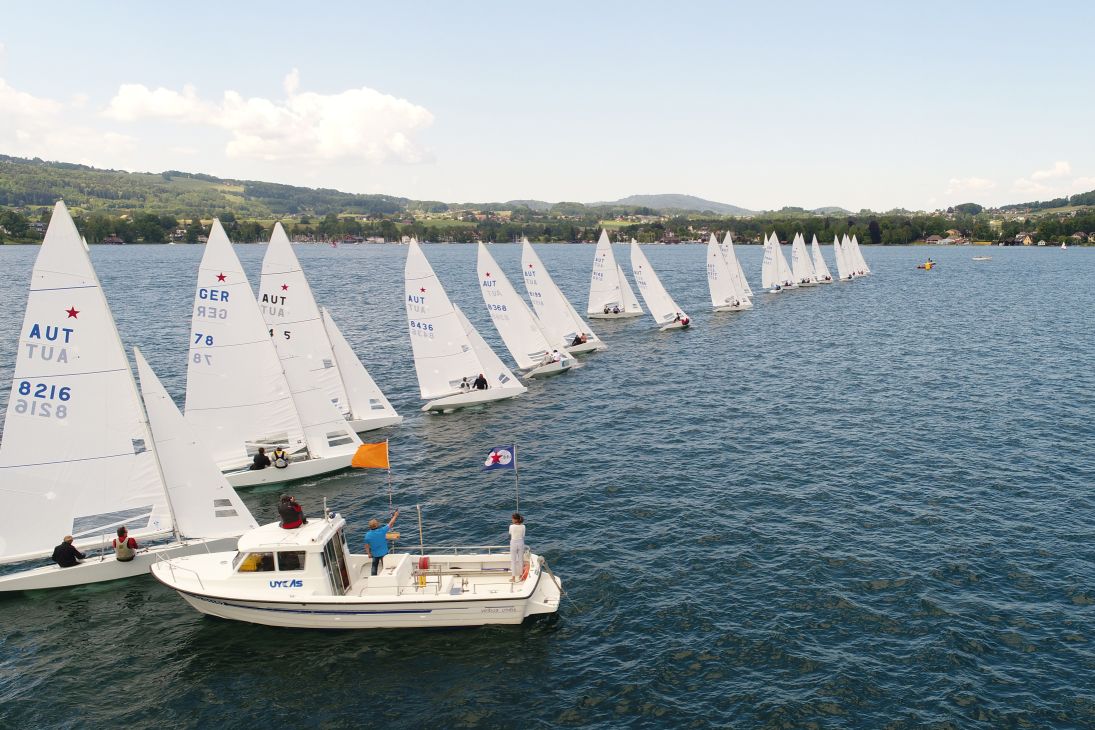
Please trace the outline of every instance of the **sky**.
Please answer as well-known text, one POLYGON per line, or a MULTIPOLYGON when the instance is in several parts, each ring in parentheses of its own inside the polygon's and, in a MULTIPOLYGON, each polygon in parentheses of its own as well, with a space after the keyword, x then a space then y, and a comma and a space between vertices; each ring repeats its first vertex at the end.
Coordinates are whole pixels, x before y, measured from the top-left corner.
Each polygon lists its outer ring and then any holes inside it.
POLYGON ((589 202, 614 200, 631 194, 684 193, 756 210, 789 206, 928 210, 968 201, 991 205, 1046 199, 1095 189, 1095 3, 1087 2, 627 2, 322 2, 62 2, 6 2, 0 21, 0 153, 135 171, 175 170, 454 203, 529 199, 589 202))

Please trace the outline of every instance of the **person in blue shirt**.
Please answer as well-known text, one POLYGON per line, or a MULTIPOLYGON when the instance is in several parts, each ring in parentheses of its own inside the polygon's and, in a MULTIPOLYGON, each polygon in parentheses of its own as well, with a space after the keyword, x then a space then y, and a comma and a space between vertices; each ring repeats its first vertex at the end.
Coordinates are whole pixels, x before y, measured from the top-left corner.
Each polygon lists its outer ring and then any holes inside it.
POLYGON ((387 524, 382 526, 376 518, 369 521, 369 530, 365 536, 365 546, 366 552, 372 559, 371 575, 375 576, 382 565, 383 559, 388 553, 387 533, 391 530, 399 514, 398 508, 392 515, 387 524))

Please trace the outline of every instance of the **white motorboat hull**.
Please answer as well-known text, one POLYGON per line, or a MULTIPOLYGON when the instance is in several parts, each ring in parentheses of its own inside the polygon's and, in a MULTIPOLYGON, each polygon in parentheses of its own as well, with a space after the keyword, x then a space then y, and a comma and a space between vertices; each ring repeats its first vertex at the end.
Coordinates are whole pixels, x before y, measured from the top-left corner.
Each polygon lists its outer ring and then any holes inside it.
POLYGON ((587 312, 587 316, 592 319, 617 319, 638 317, 642 316, 643 312, 629 312, 611 313, 595 312, 593 313, 587 312))
POLYGON ((534 368, 525 373, 524 377, 529 378, 550 376, 560 374, 574 367, 576 361, 572 358, 563 358, 558 362, 549 363, 534 368))
POLYGON ((181 567, 173 571, 171 563, 163 562, 152 567, 152 575, 163 584, 177 591, 184 600, 200 613, 225 619, 277 627, 321 629, 356 629, 454 627, 521 623, 531 615, 556 613, 561 599, 561 584, 547 570, 540 559, 533 559, 527 580, 516 583, 497 582, 481 590, 459 594, 410 589, 400 592, 399 596, 329 595, 311 595, 282 599, 252 598, 229 594, 220 590, 203 588, 193 572, 181 567))
POLYGON ((447 396, 427 402, 421 410, 425 412, 434 411, 448 412, 457 409, 515 397, 526 391, 520 389, 497 388, 484 390, 474 390, 447 396))
POLYGON ((269 467, 259 470, 244 469, 224 473, 231 486, 238 488, 281 483, 315 477, 349 468, 353 457, 352 453, 335 456, 292 461, 284 468, 269 467))
POLYGON ((602 341, 598 340, 590 340, 585 343, 574 345, 566 345, 566 350, 572 354, 579 354, 607 349, 608 346, 602 341))
POLYGON ((388 416, 356 419, 350 418, 347 419, 351 427, 357 433, 362 433, 387 427, 401 425, 403 420, 402 416, 397 415, 393 416, 388 416))
POLYGON ((148 574, 151 565, 163 558, 176 557, 234 549, 237 537, 230 537, 213 540, 187 540, 180 543, 172 543, 139 550, 132 561, 118 562, 112 553, 102 556, 89 555, 87 559, 75 566, 65 568, 55 565, 0 576, 0 592, 26 591, 68 587, 123 579, 148 574))

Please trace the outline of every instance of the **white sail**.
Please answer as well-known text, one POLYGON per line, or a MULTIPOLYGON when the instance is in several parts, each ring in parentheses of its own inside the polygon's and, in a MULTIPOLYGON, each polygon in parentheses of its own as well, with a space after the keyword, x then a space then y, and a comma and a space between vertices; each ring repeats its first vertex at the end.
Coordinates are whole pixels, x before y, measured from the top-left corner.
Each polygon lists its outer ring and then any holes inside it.
POLYGON ((125 524, 135 538, 170 532, 173 527, 167 498, 135 383, 105 296, 76 228, 63 202, 56 205, 34 265, 24 321, 19 339, 0 452, 0 491, 5 507, 0 523, 0 564, 49 555, 65 534, 73 534, 78 545, 97 545, 113 536, 117 527, 125 524))
POLYGON ((801 234, 796 234, 792 246, 792 260, 791 264, 793 280, 799 284, 811 284, 816 282, 816 278, 814 273, 812 264, 806 249, 804 238, 801 234))
POLYGON ((214 460, 222 470, 244 467, 260 445, 282 444, 292 453, 306 447, 304 430, 278 354, 249 283, 229 240, 218 220, 214 221, 199 269, 189 343, 185 413, 187 420, 198 429, 200 438, 210 447, 214 460))
POLYGON ((620 289, 620 283, 622 279, 616 272, 618 268, 612 250, 611 244, 606 231, 602 230, 595 251, 587 310, 587 314, 598 314, 603 313, 605 308, 610 308, 614 306, 624 307, 623 295, 620 289))
POLYGON ((321 307, 321 315, 343 385, 348 397, 349 407, 348 418, 359 432, 401 423, 403 418, 398 414, 370 375, 345 338, 326 309, 321 307))
POLYGON ((665 289, 653 268, 637 243, 631 243, 631 263, 634 275, 642 296, 655 321, 660 325, 672 324, 677 318, 686 319, 687 315, 676 303, 665 289))
POLYGON ((737 257, 734 248, 731 234, 728 230, 720 247, 723 255, 730 269, 731 275, 735 280, 735 284, 738 289, 748 297, 754 297, 753 291, 749 285, 740 261, 737 257))
POLYGON ((850 280, 853 276, 853 271, 848 260, 847 252, 848 240, 845 234, 843 241, 834 236, 834 251, 838 272, 839 279, 844 280, 850 280))
POLYGON ((773 232, 773 249, 775 254, 776 276, 780 284, 785 287, 797 287, 794 275, 782 250, 778 237, 773 232))
POLYGON ((551 341, 536 317, 525 303, 483 244, 478 244, 477 269, 481 293, 495 326, 520 369, 532 369, 545 363, 555 349, 562 355, 566 354, 565 347, 551 341))
POLYGON ((249 511, 209 455, 208 447, 199 439, 194 429, 185 419, 139 351, 133 349, 143 398, 154 440, 155 454, 159 461, 178 531, 183 538, 214 539, 239 535, 258 526, 249 511))
POLYGON ((572 343, 576 335, 585 334, 588 341, 598 341, 597 337, 590 327, 577 313, 555 283, 526 237, 522 244, 522 272, 527 292, 541 324, 557 346, 566 346, 572 343))
POLYGON ((715 310, 735 309, 741 308, 744 303, 744 293, 739 291, 734 280, 734 276, 715 235, 711 233, 707 249, 707 274, 712 305, 715 310))
MULTIPOLYGON (((499 388, 511 392, 515 395, 527 391, 527 389, 489 346, 459 308, 453 305, 456 317, 478 360, 480 368, 479 372, 483 374, 493 388, 499 388)), ((473 375, 468 381, 475 380, 473 375)))
MULTIPOLYGON (((494 388, 511 388, 519 392, 526 390, 506 367, 488 367, 480 349, 474 347, 465 327, 466 319, 452 304, 417 242, 410 242, 405 270, 405 301, 414 360, 422 397, 429 400, 462 393, 461 384, 465 378, 472 383, 482 372, 494 388)), ((489 351, 489 347, 482 343, 482 347, 489 351)))
POLYGON ((321 388, 344 416, 348 416, 350 412, 349 398, 342 381, 327 333, 307 279, 279 221, 274 227, 271 239, 263 260, 259 291, 259 304, 280 356, 284 358, 292 356, 303 358, 312 381, 321 388))
POLYGON ((866 275, 871 273, 871 272, 864 258, 856 236, 853 234, 851 240, 854 257, 854 269, 862 275, 866 275))
POLYGON ((770 237, 765 235, 764 249, 763 254, 761 279, 763 289, 771 289, 779 284, 773 242, 774 234, 770 237))
POLYGON ((823 257, 819 243, 815 234, 812 238, 811 250, 812 256, 812 260, 816 281, 831 281, 832 277, 823 257))
MULTIPOLYGON (((622 267, 617 263, 617 273, 619 280, 620 291, 622 292, 624 312, 633 315, 638 314, 642 314, 643 310, 636 296, 627 279, 622 267)), ((631 245, 638 245, 634 240, 631 245)))

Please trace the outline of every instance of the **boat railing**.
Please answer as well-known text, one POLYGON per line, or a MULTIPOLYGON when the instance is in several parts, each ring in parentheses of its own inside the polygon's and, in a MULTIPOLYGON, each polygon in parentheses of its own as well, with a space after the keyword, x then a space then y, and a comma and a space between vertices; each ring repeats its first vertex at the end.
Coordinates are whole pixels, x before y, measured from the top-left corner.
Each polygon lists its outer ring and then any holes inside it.
POLYGON ((204 585, 199 574, 195 570, 182 566, 176 565, 172 559, 159 555, 157 558, 158 562, 166 563, 171 574, 173 583, 178 583, 174 572, 178 570, 192 573, 201 587, 204 591, 204 585))
POLYGON ((473 545, 471 546, 424 546, 417 549, 419 554, 454 555, 469 555, 475 553, 485 553, 489 555, 504 554, 508 554, 509 549, 508 545, 501 546, 497 545, 473 545))

